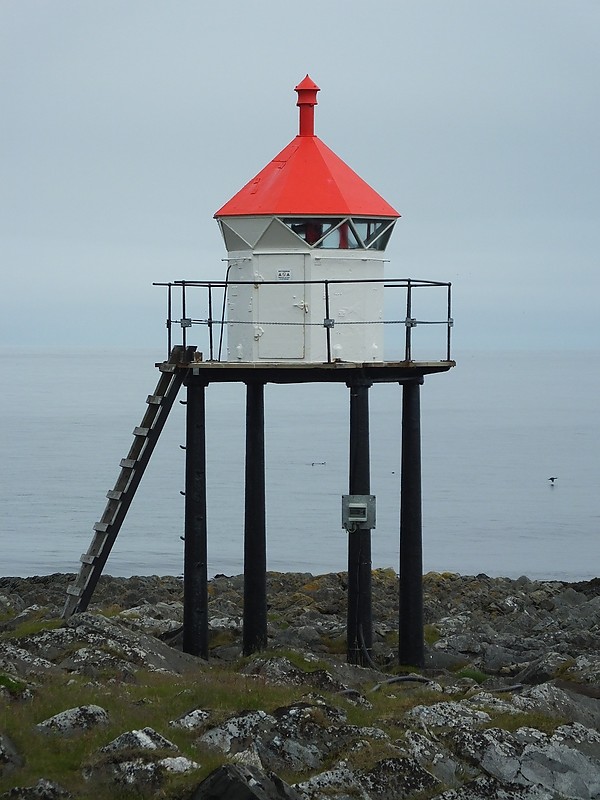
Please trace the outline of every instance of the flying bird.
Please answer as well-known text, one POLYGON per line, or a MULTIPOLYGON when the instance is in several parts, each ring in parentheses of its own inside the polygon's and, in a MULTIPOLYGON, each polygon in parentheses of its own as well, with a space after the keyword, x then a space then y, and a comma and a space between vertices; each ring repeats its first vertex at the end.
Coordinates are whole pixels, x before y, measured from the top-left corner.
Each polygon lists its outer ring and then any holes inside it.
POLYGON ((557 478, 556 476, 552 477, 549 477, 548 479, 551 483, 551 485, 554 485, 554 483, 557 478))

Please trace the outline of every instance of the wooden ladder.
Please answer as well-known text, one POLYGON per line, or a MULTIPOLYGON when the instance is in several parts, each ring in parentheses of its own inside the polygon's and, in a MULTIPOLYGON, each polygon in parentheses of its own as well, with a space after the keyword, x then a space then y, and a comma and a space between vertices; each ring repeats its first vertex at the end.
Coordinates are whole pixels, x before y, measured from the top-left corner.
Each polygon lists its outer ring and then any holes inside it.
POLYGON ((146 398, 148 406, 140 425, 133 430, 134 440, 128 454, 120 463, 121 470, 113 489, 107 492, 108 503, 100 520, 93 527, 94 535, 87 552, 80 557, 81 565, 76 580, 67 587, 67 598, 62 616, 66 618, 86 610, 134 496, 182 383, 185 370, 176 368, 181 359, 183 348, 178 346, 173 349, 169 361, 160 365, 161 374, 154 393, 146 398))

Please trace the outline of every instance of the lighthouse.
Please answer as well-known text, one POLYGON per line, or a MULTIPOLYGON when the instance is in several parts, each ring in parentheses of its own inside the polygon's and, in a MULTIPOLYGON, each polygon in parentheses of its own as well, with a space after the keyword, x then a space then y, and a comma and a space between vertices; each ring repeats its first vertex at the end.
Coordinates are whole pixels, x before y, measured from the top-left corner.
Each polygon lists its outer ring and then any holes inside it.
MULTIPOLYGON (((272 384, 344 384, 349 390, 348 494, 341 495, 341 527, 347 536, 347 661, 371 666, 373 657, 371 532, 376 529, 376 498, 370 486, 369 391, 381 383, 398 384, 402 391, 398 660, 403 665, 424 666, 420 416, 420 389, 426 375, 446 372, 454 366, 450 351, 452 325, 450 283, 384 275, 385 252, 399 213, 315 135, 314 116, 319 88, 307 75, 296 88, 300 124, 297 136, 215 214, 229 255, 225 280, 180 280, 155 284, 167 288, 167 360, 155 364, 161 374, 118 472, 102 517, 93 527, 93 537, 74 583, 68 587, 64 616, 85 611, 180 388, 186 389, 185 489, 183 575, 183 651, 208 659, 209 651, 208 583, 209 527, 217 530, 212 544, 217 548, 223 531, 209 518, 207 496, 206 404, 209 387, 214 383, 237 382, 246 385, 246 425, 243 544, 244 562, 243 654, 248 655, 268 647, 265 415, 264 390, 272 384), (422 326, 440 325, 445 340, 436 360, 417 358, 412 339, 422 326), (404 347, 399 357, 384 356, 383 335, 386 326, 396 326, 404 347), (420 311, 424 295, 441 292, 446 304, 438 319, 420 311), (392 319, 384 317, 384 290, 395 300, 392 319), (227 355, 221 348, 227 331, 227 355)), ((309 523, 312 503, 308 497, 302 511, 309 523)), ((269 536, 286 535, 274 529, 269 536)))
POLYGON ((314 115, 319 88, 308 75, 296 87, 300 129, 294 139, 215 213, 228 253, 227 284, 227 359, 231 362, 330 362, 383 362, 383 308, 385 251, 399 213, 315 135, 314 115))

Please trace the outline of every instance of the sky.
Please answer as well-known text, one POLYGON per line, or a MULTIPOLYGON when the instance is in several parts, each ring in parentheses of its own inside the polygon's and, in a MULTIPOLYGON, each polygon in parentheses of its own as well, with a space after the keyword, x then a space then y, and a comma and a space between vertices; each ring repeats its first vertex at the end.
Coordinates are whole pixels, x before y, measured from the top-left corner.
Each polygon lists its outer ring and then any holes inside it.
POLYGON ((388 248, 389 275, 453 282, 454 343, 460 349, 600 349, 600 2, 593 0, 381 0, 373 7, 363 2, 260 0, 208 4, 199 0, 0 0, 0 346, 150 348, 165 349, 165 296, 153 281, 224 279, 226 253, 213 214, 297 134, 296 84, 308 73, 320 87, 315 133, 402 214, 388 248))

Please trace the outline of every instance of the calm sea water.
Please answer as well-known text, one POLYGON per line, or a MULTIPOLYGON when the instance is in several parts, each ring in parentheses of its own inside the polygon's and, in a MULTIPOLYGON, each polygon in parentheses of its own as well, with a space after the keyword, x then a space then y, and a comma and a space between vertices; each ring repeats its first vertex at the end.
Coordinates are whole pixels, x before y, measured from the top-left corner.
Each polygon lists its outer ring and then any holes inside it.
MULTIPOLYGON (((540 578, 585 579, 600 575, 600 353, 457 353, 458 366, 449 373, 427 377, 422 392, 424 570, 540 578), (558 476, 552 488, 549 476, 558 476)), ((119 461, 130 449, 132 429, 139 424, 159 375, 153 363, 164 355, 150 352, 0 350, 4 389, 0 397, 2 449, 0 472, 2 575, 28 575, 78 570, 80 553, 85 552, 119 470, 119 461)), ((346 534, 340 529, 341 495, 348 491, 348 389, 344 386, 268 386, 266 390, 267 507, 268 566, 271 570, 321 572, 346 569, 346 534)), ((176 403, 105 570, 112 575, 182 574, 184 457, 184 407, 176 403)), ((245 390, 241 386, 211 385, 207 391, 209 527, 209 573, 242 572, 245 390)), ((371 488, 377 496, 377 528, 373 533, 373 562, 375 567, 398 567, 401 388, 384 384, 371 389, 371 488)))

